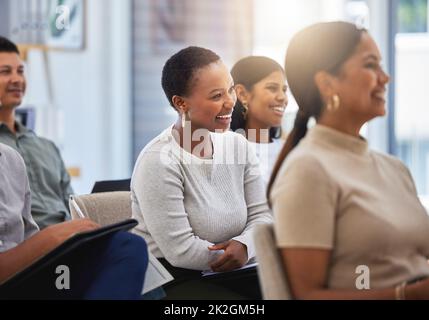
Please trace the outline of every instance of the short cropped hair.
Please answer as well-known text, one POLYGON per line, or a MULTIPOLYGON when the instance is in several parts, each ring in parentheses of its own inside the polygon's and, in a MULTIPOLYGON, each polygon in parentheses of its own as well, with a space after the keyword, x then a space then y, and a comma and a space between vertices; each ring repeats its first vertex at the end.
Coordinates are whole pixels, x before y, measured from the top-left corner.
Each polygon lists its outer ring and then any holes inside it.
POLYGON ((162 71, 162 87, 167 98, 171 106, 174 108, 172 98, 174 95, 183 96, 189 95, 192 88, 195 73, 200 69, 220 60, 219 56, 211 50, 195 46, 191 46, 177 52, 166 61, 162 71))

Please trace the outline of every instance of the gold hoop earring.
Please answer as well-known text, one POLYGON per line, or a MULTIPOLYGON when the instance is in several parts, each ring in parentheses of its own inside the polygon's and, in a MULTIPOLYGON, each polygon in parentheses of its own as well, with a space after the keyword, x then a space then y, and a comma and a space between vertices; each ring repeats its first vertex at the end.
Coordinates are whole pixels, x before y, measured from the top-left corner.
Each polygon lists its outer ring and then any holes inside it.
POLYGON ((186 113, 184 113, 186 112, 182 113, 181 118, 181 124, 182 128, 185 128, 186 122, 186 113))
POLYGON ((328 111, 335 111, 339 109, 340 105, 340 99, 338 95, 336 94, 334 94, 329 100, 326 107, 328 111))
POLYGON ((333 106, 334 110, 338 110, 340 106, 340 99, 338 95, 336 93, 335 96, 334 94, 332 98, 333 102, 333 106))
POLYGON ((242 104, 244 111, 242 112, 243 114, 244 120, 246 120, 248 112, 248 103, 246 102, 242 102, 242 104))

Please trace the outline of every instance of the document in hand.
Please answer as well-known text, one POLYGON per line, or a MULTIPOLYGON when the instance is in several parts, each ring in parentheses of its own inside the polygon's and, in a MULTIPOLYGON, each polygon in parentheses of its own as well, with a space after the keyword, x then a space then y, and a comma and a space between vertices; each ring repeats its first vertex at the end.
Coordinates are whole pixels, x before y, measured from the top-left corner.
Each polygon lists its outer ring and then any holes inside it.
MULTIPOLYGON (((143 289, 142 294, 144 294, 169 282, 175 279, 173 277, 162 264, 158 261, 156 257, 149 252, 149 261, 148 266, 145 277, 144 285, 143 289)), ((70 202, 80 218, 85 218, 85 214, 84 214, 74 198, 70 195, 70 202)))
POLYGON ((146 273, 142 295, 169 282, 174 280, 173 276, 169 273, 165 267, 158 261, 156 257, 149 252, 149 262, 148 267, 146 273))
POLYGON ((238 269, 232 270, 233 271, 221 272, 216 272, 209 270, 202 271, 202 277, 211 276, 222 274, 224 274, 238 272, 248 269, 255 270, 258 264, 259 263, 249 263, 238 269))

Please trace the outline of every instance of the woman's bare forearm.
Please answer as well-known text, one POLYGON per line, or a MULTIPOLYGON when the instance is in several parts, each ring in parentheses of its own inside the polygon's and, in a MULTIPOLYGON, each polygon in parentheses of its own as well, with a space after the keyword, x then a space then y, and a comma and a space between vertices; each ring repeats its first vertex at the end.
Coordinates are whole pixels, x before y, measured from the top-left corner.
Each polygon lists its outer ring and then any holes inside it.
POLYGON ((319 300, 394 300, 398 298, 409 300, 429 299, 429 280, 426 280, 404 286, 403 291, 403 295, 397 298, 397 289, 393 288, 353 290, 327 289, 320 289, 310 290, 304 293, 296 295, 298 299, 319 300))
POLYGON ((331 289, 327 290, 312 290, 305 293, 306 294, 297 295, 296 299, 313 300, 390 300, 395 299, 395 288, 387 288, 385 289, 357 290, 337 290, 331 289))

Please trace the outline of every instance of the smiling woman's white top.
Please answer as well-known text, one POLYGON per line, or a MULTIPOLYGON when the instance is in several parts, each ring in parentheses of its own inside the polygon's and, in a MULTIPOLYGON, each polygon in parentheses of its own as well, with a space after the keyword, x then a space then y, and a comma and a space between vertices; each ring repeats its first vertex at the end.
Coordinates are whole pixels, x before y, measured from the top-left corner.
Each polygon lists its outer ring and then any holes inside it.
POLYGON ((264 143, 248 142, 254 149, 257 156, 259 160, 260 165, 261 175, 266 186, 270 179, 272 171, 278 156, 283 146, 285 140, 279 139, 275 139, 270 143, 264 143))
POLYGON ((144 237, 152 253, 157 257, 164 257, 172 266, 198 270, 208 270, 214 254, 207 249, 210 245, 233 239, 246 245, 249 259, 255 256, 252 237, 252 231, 255 224, 272 222, 272 218, 266 201, 263 182, 260 175, 257 159, 245 138, 232 132, 218 133, 210 133, 213 143, 213 159, 201 159, 185 151, 175 140, 170 127, 149 143, 141 152, 135 166, 131 184, 132 216, 140 222, 133 232, 144 237))

